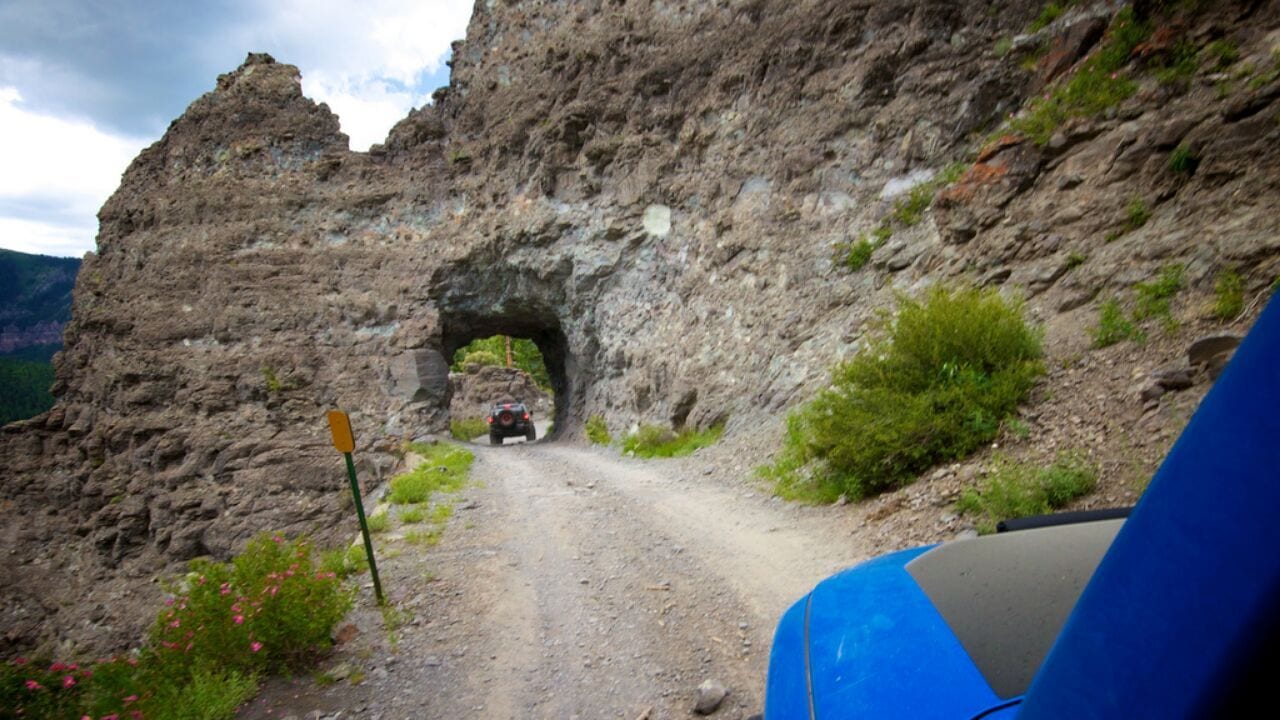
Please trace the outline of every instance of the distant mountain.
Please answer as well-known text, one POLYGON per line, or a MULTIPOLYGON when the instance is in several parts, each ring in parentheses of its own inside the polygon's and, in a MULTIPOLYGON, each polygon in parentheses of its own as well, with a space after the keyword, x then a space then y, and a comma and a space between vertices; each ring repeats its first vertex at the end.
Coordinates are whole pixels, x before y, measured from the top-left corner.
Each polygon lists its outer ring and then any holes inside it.
POLYGON ((35 255, 0 249, 0 425, 39 414, 52 407, 53 398, 49 390, 53 380, 52 355, 61 348, 63 328, 70 318, 72 288, 81 263, 79 259, 35 255))
POLYGON ((81 263, 79 259, 35 255, 0 249, 0 355, 7 355, 23 348, 41 345, 61 345, 63 325, 70 319, 71 292, 81 263))

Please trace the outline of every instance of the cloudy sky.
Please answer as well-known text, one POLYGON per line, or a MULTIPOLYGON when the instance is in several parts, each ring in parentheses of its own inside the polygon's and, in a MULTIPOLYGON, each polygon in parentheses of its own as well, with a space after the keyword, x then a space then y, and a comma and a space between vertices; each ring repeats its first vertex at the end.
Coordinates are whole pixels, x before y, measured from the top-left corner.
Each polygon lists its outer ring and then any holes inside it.
POLYGON ((141 149, 154 142, 191 101, 213 88, 217 75, 237 68, 249 51, 262 51, 301 69, 304 94, 333 108, 356 151, 383 140, 391 126, 447 82, 449 43, 464 36, 474 0, 0 0, 0 248, 54 255, 77 256, 95 248, 96 211, 117 186, 122 172, 141 149))

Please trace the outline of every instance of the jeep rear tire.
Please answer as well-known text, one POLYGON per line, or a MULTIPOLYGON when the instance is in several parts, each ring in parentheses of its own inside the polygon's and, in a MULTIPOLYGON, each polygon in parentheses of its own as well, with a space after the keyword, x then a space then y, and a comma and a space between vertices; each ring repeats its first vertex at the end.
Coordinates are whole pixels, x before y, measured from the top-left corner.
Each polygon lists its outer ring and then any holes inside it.
POLYGON ((531 442, 536 439, 536 432, 535 427, 531 424, 528 428, 525 437, 526 437, 526 441, 531 442))

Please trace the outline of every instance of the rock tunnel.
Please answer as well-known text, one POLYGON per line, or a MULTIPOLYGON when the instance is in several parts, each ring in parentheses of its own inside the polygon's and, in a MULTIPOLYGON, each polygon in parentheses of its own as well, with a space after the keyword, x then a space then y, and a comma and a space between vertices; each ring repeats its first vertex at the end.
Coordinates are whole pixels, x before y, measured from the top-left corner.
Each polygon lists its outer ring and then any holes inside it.
POLYGON ((486 272, 453 272, 437 283, 433 297, 439 317, 438 352, 447 364, 459 349, 476 339, 500 335, 529 339, 534 342, 543 357, 555 397, 554 430, 546 439, 554 439, 567 429, 580 424, 584 378, 581 355, 576 352, 566 332, 566 323, 562 318, 564 305, 556 297, 563 294, 563 288, 525 272, 491 269, 486 272))

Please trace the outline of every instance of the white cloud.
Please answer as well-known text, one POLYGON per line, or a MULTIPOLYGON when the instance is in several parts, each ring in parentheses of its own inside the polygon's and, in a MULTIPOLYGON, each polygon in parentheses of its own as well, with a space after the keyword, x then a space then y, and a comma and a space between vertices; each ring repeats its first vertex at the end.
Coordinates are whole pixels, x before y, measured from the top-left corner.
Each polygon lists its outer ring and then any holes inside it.
POLYGON ((384 139, 391 126, 405 117, 410 109, 426 103, 435 87, 420 87, 427 77, 439 72, 448 58, 451 42, 463 37, 472 12, 472 0, 370 0, 353 13, 349 0, 286 0, 270 5, 266 15, 236 29, 230 42, 247 50, 267 49, 280 61, 298 65, 302 73, 304 94, 317 101, 327 103, 339 117, 343 131, 351 137, 351 148, 362 151, 384 139))
POLYGON ((101 131, 88 122, 63 119, 26 110, 22 107, 20 94, 14 88, 0 87, 0 158, 4 159, 0 175, 0 204, 6 207, 27 206, 43 208, 46 219, 0 215, 0 246, 30 252, 77 254, 93 249, 97 210, 117 187, 128 164, 148 142, 144 139, 123 137, 101 131))

